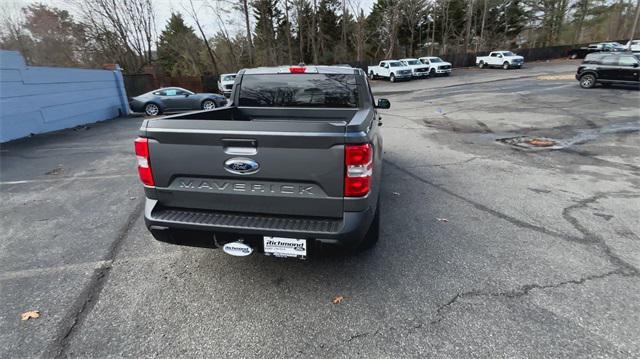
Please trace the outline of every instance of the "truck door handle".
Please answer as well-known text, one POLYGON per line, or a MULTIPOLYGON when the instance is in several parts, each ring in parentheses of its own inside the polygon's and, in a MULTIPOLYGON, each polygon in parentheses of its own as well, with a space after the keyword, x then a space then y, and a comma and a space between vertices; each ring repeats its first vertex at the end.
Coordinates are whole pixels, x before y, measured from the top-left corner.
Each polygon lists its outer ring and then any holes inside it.
POLYGON ((222 139, 223 148, 225 153, 231 155, 242 155, 246 156, 253 155, 257 154, 257 141, 254 139, 222 139))

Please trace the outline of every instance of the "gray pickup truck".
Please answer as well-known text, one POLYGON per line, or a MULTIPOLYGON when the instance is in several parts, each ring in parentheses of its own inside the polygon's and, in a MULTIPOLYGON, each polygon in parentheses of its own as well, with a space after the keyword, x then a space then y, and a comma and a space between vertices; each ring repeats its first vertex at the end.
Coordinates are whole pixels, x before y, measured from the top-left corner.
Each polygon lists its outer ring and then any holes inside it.
POLYGON ((379 229, 379 198, 382 164, 382 140, 379 128, 381 124, 377 109, 390 107, 389 100, 381 99, 375 104, 365 73, 359 69, 329 66, 295 66, 248 69, 238 72, 228 107, 145 120, 135 142, 138 170, 146 194, 145 224, 156 240, 175 244, 215 248, 220 246, 228 254, 243 256, 256 252, 274 256, 303 258, 323 252, 324 247, 337 245, 358 249, 370 248, 377 242, 379 229))

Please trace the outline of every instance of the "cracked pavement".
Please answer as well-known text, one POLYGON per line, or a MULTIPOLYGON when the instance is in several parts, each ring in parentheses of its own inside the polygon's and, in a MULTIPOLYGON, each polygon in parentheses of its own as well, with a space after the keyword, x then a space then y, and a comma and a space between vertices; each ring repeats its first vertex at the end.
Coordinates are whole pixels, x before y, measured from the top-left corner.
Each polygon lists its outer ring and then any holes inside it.
POLYGON ((302 261, 256 256, 236 259, 216 250, 177 247, 153 241, 144 228, 141 213, 143 193, 136 177, 132 143, 141 119, 129 118, 92 125, 81 131, 70 130, 3 145, 1 154, 0 313, 0 357, 419 357, 640 357, 640 111, 640 90, 628 88, 581 90, 575 80, 539 79, 540 74, 562 74, 575 71, 575 61, 532 64, 523 70, 457 70, 452 77, 393 84, 375 81, 372 89, 390 99, 393 107, 384 112, 385 167, 383 172, 381 241, 374 250, 351 256, 339 255, 302 261), (567 146, 557 150, 528 150, 501 143, 499 139, 525 135, 567 140, 567 146), (37 320, 20 321, 20 312, 33 309, 43 314, 37 320), (335 295, 345 296, 342 304, 330 304, 335 295))

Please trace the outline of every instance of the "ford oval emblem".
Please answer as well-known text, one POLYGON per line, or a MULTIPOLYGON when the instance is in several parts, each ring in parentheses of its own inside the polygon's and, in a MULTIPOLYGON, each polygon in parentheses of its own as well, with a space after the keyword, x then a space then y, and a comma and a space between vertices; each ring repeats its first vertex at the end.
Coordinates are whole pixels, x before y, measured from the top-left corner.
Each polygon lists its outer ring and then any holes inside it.
POLYGON ((225 170, 231 173, 236 174, 245 175, 252 174, 258 172, 259 168, 259 164, 255 161, 251 159, 247 158, 241 158, 232 158, 225 161, 224 166, 225 170))

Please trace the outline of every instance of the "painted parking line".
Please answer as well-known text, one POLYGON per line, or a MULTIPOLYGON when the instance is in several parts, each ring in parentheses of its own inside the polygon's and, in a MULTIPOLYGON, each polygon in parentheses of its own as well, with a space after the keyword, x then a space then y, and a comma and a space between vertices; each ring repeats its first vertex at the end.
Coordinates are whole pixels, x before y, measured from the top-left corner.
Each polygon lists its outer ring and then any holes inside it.
POLYGON ((138 177, 134 174, 119 174, 117 175, 89 176, 82 176, 62 177, 46 179, 21 180, 9 181, 0 181, 0 185, 17 185, 21 184, 42 183, 46 183, 63 181, 68 180, 68 181, 79 180, 96 180, 117 178, 138 177))

